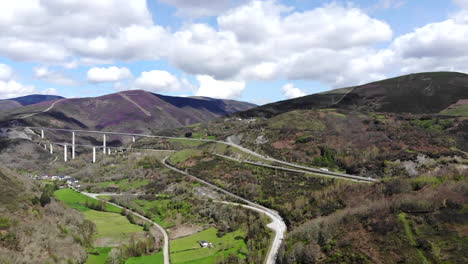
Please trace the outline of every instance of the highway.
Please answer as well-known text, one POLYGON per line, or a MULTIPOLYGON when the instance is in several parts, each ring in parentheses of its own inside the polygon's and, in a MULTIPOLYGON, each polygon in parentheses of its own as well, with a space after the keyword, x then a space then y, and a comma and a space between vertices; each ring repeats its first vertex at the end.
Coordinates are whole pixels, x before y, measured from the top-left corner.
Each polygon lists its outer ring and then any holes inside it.
POLYGON ((366 177, 365 180, 361 179, 353 179, 349 177, 345 178, 339 176, 335 176, 327 174, 317 173, 309 171, 288 168, 261 163, 238 159, 224 155, 219 154, 215 154, 216 156, 233 161, 241 163, 244 163, 256 166, 259 166, 268 168, 275 169, 292 172, 307 174, 316 175, 320 176, 325 177, 340 179, 344 179, 359 182, 374 182, 368 179, 366 177))
MULTIPOLYGON (((167 157, 163 159, 163 164, 168 168, 174 171, 185 175, 197 181, 229 196, 236 199, 246 203, 246 205, 240 205, 246 208, 251 209, 266 215, 273 221, 267 226, 275 231, 275 236, 269 250, 269 252, 265 262, 267 264, 274 264, 285 233, 287 229, 286 225, 281 216, 277 212, 273 210, 257 204, 210 183, 202 179, 185 172, 174 167, 167 162, 167 157)), ((239 205, 237 203, 223 202, 222 203, 239 205)))
POLYGON ((217 143, 227 145, 235 148, 245 153, 259 158, 268 161, 277 163, 298 169, 302 170, 306 170, 314 173, 320 175, 329 175, 338 177, 343 179, 347 179, 357 181, 372 182, 376 182, 379 180, 373 178, 365 177, 360 176, 334 172, 326 171, 315 168, 309 167, 288 162, 276 159, 253 151, 237 144, 236 144, 228 139, 228 141, 223 141, 204 139, 199 139, 180 137, 162 136, 143 134, 126 133, 118 132, 95 131, 87 130, 57 129, 58 128, 32 127, 25 127, 23 128, 36 129, 40 129, 54 131, 84 133, 108 135, 133 136, 138 137, 152 138, 171 139, 206 142, 217 143))
MULTIPOLYGON (((148 218, 121 206, 98 198, 98 196, 107 195, 116 195, 118 194, 108 193, 99 193, 97 194, 95 193, 79 192, 85 195, 94 199, 101 200, 107 203, 122 209, 126 209, 127 210, 138 217, 146 221, 150 222, 162 233, 164 237, 163 254, 164 260, 164 264, 170 264, 169 243, 169 238, 167 233, 166 230, 159 225, 155 222, 148 218)), ((79 191, 77 190, 75 189, 75 191, 79 191)))

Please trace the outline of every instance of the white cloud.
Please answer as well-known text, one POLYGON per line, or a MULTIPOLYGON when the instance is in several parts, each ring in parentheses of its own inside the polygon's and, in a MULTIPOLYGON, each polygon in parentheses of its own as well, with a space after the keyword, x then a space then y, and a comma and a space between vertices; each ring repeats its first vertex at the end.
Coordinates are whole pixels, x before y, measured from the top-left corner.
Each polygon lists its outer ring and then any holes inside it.
POLYGON ((307 93, 303 90, 294 86, 292 83, 288 83, 281 88, 281 90, 284 96, 289 99, 305 96, 306 94, 307 93))
POLYGON ((166 71, 157 70, 148 71, 142 72, 140 77, 136 79, 133 85, 133 89, 141 89, 149 91, 158 93, 165 92, 174 92, 179 91, 183 89, 181 83, 177 77, 166 71))
POLYGON ((47 67, 37 67, 33 69, 36 78, 37 78, 43 81, 55 84, 67 86, 71 86, 78 85, 78 82, 65 76, 60 72, 55 71, 51 70, 47 67))
POLYGON ((48 88, 46 89, 41 91, 38 93, 45 95, 57 95, 58 93, 56 89, 54 88, 48 88))
POLYGON ((212 77, 207 75, 197 75, 197 79, 199 83, 199 87, 196 93, 197 96, 203 96, 215 98, 228 99, 232 99, 237 98, 241 96, 242 92, 245 88, 245 82, 241 81, 228 81, 216 80, 212 77))
POLYGON ((107 58, 123 58, 127 59, 140 58, 150 49, 145 41, 148 36, 155 45, 154 31, 161 28, 152 24, 152 18, 146 4, 146 0, 104 0, 100 1, 90 0, 50 0, 46 1, 30 0, 18 0, 16 1, 2 1, 1 8, 0 23, 1 41, 0 53, 16 60, 48 62, 64 62, 71 56, 107 58), (146 37, 140 33, 144 32, 149 33, 146 37))
POLYGON ((0 80, 7 81, 7 80, 11 80, 13 76, 13 71, 11 67, 7 65, 3 64, 0 64, 0 80))
POLYGON ((111 66, 112 67, 104 68, 94 67, 88 70, 87 75, 87 80, 90 82, 96 83, 105 82, 115 82, 127 79, 132 77, 132 74, 129 69, 125 67, 121 67, 111 66))
POLYGON ((215 0, 217 1, 209 0, 160 0, 160 1, 176 7, 177 9, 177 15, 186 17, 187 16, 193 18, 217 15, 224 11, 228 10, 234 6, 247 1, 245 0, 215 0))
MULTIPOLYGON (((349 76, 342 76, 343 62, 358 58, 366 54, 373 53, 371 47, 378 43, 391 40, 392 30, 386 23, 372 18, 359 9, 352 7, 346 7, 336 4, 331 4, 304 12, 295 11, 291 8, 278 4, 274 1, 253 1, 230 11, 217 17, 219 30, 205 24, 192 24, 174 34, 175 40, 173 52, 169 57, 170 61, 184 71, 192 74, 212 76, 216 79, 270 80, 275 79, 317 79, 334 85, 342 83, 349 76), (321 66, 327 63, 326 70, 321 66)), ((369 76, 369 72, 359 72, 360 77, 369 76)))
POLYGON ((389 49, 394 53, 393 62, 398 64, 403 73, 426 71, 457 71, 468 72, 468 53, 465 51, 468 46, 468 1, 464 0, 457 0, 456 2, 462 9, 458 12, 452 15, 446 20, 435 23, 431 23, 415 29, 410 33, 400 36, 394 40, 389 49))
POLYGON ((34 86, 30 85, 24 85, 12 80, 9 81, 0 81, 0 98, 13 98, 26 95, 32 94, 36 92, 36 90, 34 86))

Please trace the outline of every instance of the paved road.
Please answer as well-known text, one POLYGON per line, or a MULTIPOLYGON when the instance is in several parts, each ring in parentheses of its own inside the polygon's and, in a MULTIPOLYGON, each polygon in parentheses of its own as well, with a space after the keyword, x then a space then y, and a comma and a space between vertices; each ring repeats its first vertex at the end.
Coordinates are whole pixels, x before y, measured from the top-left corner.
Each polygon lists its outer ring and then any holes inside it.
POLYGON ((248 154, 268 161, 277 163, 298 169, 310 171, 318 174, 325 175, 330 175, 340 177, 346 179, 356 180, 363 181, 372 182, 376 182, 379 180, 373 178, 365 177, 360 176, 334 172, 326 171, 315 168, 300 165, 280 160, 264 155, 258 153, 237 144, 229 140, 229 137, 227 142, 214 140, 204 139, 185 138, 179 137, 164 136, 160 136, 144 134, 138 134, 115 132, 98 131, 82 130, 58 129, 54 128, 34 127, 25 127, 32 129, 41 129, 55 131, 64 131, 82 133, 101 134, 112 135, 131 136, 151 138, 174 139, 194 141, 209 142, 222 144, 230 146, 238 149, 248 154))
POLYGON ((216 156, 233 161, 241 163, 244 163, 256 166, 260 166, 275 169, 298 173, 309 174, 332 178, 343 179, 359 182, 372 182, 374 181, 367 178, 366 178, 355 176, 350 176, 346 177, 336 176, 328 174, 324 174, 320 172, 313 172, 309 171, 290 168, 288 168, 277 166, 261 163, 244 160, 242 160, 228 156, 219 154, 215 154, 216 156))
POLYGON ((43 111, 29 114, 19 118, 22 119, 23 119, 34 116, 41 113, 45 113, 49 111, 58 103, 67 99, 60 99, 58 100, 53 102, 48 108, 43 111))
MULTIPOLYGON (((131 211, 129 212, 131 212, 138 217, 145 220, 150 222, 155 226, 157 227, 159 231, 163 234, 164 238, 163 254, 164 258, 164 264, 170 264, 169 245, 169 238, 167 232, 159 225, 155 222, 150 219, 135 212, 131 211)), ((117 195, 119 194, 107 193, 94 193, 80 192, 83 194, 89 197, 100 200, 97 196, 108 195, 117 195)), ((127 209, 123 207, 114 203, 112 203, 108 201, 102 200, 112 205, 122 209, 127 209)))
POLYGON ((228 142, 224 142, 224 143, 232 146, 244 152, 257 157, 265 160, 270 161, 288 166, 304 170, 307 170, 316 173, 324 175, 329 175, 336 176, 342 178, 346 178, 354 180, 364 181, 371 182, 375 182, 379 180, 377 180, 372 178, 353 175, 348 174, 325 171, 318 169, 300 165, 280 160, 264 155, 258 153, 238 145, 228 139, 228 142))
MULTIPOLYGON (((268 216, 273 221, 267 226, 276 232, 266 260, 266 264, 274 264, 281 244, 285 233, 287 228, 281 216, 277 212, 273 210, 257 204, 250 201, 232 193, 208 182, 202 179, 187 173, 172 166, 167 162, 167 157, 163 160, 163 164, 168 168, 172 170, 190 177, 195 180, 227 195, 243 202, 248 205, 242 205, 243 207, 251 209, 264 214, 268 216)), ((228 204, 231 202, 222 202, 228 204)), ((230 204, 236 204, 235 202, 230 204)))

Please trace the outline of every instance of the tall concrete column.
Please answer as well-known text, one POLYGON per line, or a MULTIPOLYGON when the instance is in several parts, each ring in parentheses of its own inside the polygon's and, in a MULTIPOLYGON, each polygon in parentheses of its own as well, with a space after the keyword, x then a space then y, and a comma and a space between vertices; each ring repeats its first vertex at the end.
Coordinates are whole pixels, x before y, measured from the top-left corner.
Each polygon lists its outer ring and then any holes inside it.
POLYGON ((53 146, 51 143, 49 147, 50 147, 50 154, 53 154, 53 146))
POLYGON ((106 136, 104 133, 103 138, 103 154, 106 154, 106 136))
POLYGON ((73 131, 72 134, 72 159, 75 159, 75 131, 73 131))
POLYGON ((42 130, 41 128, 41 139, 43 139, 45 137, 44 132, 43 128, 42 130))
POLYGON ((111 148, 108 148, 108 155, 111 155, 111 148))
POLYGON ((47 144, 44 144, 44 148, 47 152, 47 144))
POLYGON ((132 142, 135 142, 136 140, 135 136, 132 137, 132 142))
POLYGON ((96 163, 96 147, 93 147, 93 163, 96 163))
POLYGON ((68 159, 67 154, 68 156, 67 150, 67 146, 65 143, 64 148, 64 160, 66 163, 68 159))

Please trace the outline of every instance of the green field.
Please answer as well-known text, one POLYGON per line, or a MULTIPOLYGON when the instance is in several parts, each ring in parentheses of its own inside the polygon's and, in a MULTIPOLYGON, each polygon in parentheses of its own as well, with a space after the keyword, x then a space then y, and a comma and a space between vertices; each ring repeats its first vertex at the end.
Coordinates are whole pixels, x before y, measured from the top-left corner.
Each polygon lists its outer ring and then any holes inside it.
POLYGON ((203 231, 187 237, 177 239, 170 242, 171 258, 171 263, 180 264, 184 263, 197 264, 203 264, 216 263, 216 260, 230 254, 234 254, 244 258, 247 253, 247 247, 243 239, 244 234, 240 230, 233 232, 227 234, 221 238, 217 237, 217 229, 213 228, 210 228, 203 231), (203 248, 198 244, 202 239, 213 244, 214 248, 203 248))
POLYGON ((440 112, 441 115, 452 116, 460 116, 467 117, 468 115, 468 104, 456 104, 440 112))
POLYGON ((126 264, 160 264, 164 263, 164 258, 162 252, 158 252, 158 253, 151 255, 139 257, 133 257, 128 259, 125 263, 126 264))
POLYGON ((83 213, 87 219, 92 221, 96 226, 97 232, 96 237, 99 238, 107 237, 110 238, 125 238, 129 237, 133 233, 143 232, 143 227, 136 225, 130 223, 126 217, 119 214, 92 210, 88 210, 83 213))
POLYGON ((88 258, 86 262, 86 264, 101 264, 106 263, 108 257, 109 251, 110 253, 111 248, 107 247, 103 247, 101 248, 96 248, 88 251, 88 258))
POLYGON ((171 155, 169 159, 172 164, 177 164, 185 161, 192 157, 200 156, 202 155, 202 151, 193 149, 186 149, 179 151, 171 155))
MULTIPOLYGON (((100 201, 86 196, 82 194, 71 189, 61 189, 54 192, 54 196, 59 200, 63 201, 65 203, 69 206, 83 212, 91 210, 86 204, 90 205, 91 204, 96 205, 100 203, 100 201)), ((109 204, 105 204, 105 211, 110 212, 119 213, 123 210, 115 206, 109 204)))
POLYGON ((147 215, 151 217, 151 219, 160 225, 164 228, 169 228, 175 225, 173 223, 165 220, 169 216, 168 214, 172 211, 167 207, 171 200, 167 199, 163 199, 161 200, 150 201, 146 200, 135 200, 135 204, 137 205, 137 210, 142 211, 147 215))

